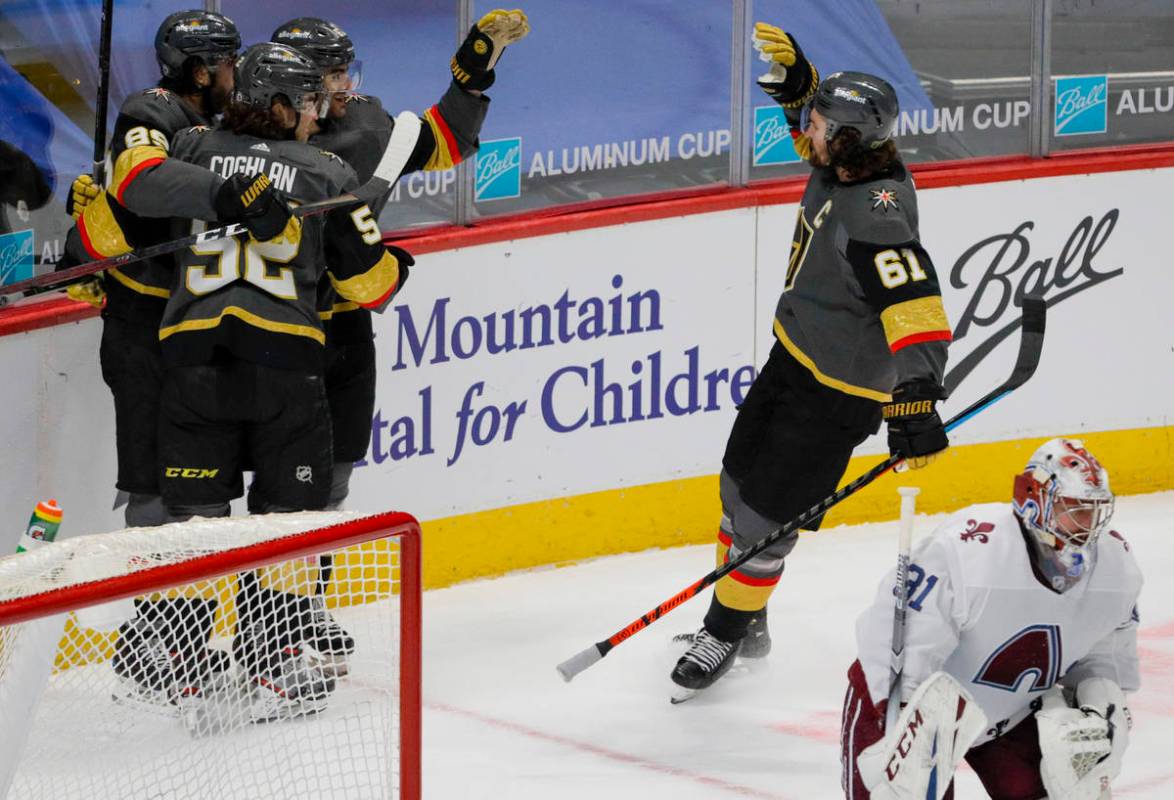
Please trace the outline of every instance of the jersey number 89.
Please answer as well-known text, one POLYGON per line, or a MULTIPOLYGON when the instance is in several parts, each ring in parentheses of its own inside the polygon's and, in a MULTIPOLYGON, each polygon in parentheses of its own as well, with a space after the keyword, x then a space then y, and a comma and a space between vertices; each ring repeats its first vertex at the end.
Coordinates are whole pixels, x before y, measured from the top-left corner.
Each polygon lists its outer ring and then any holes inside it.
POLYGON ((876 254, 874 260, 881 282, 885 288, 890 289, 896 288, 909 282, 925 280, 928 276, 921 265, 915 252, 910 248, 901 248, 899 252, 894 249, 887 249, 876 254))

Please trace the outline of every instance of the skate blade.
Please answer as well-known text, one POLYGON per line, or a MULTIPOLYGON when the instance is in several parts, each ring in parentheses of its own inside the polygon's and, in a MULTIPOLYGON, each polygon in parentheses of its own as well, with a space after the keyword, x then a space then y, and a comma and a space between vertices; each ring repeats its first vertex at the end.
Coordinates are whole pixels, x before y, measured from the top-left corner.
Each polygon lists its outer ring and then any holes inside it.
POLYGON ((322 671, 323 677, 337 679, 341 678, 349 674, 349 659, 347 654, 319 651, 311 645, 306 645, 305 650, 322 671))
POLYGON ((684 703, 694 698, 704 690, 690 689, 683 687, 675 687, 670 697, 670 703, 676 705, 684 703))

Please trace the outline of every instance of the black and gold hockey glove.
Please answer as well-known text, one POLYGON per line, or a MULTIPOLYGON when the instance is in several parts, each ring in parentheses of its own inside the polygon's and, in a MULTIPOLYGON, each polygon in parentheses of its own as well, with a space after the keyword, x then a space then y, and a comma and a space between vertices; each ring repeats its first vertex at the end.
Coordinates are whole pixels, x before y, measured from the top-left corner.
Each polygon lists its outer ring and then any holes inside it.
POLYGON ((237 173, 226 179, 213 199, 213 206, 220 220, 226 222, 238 222, 248 229, 252 237, 258 241, 268 241, 283 234, 288 238, 300 239, 300 223, 292 214, 283 197, 274 189, 267 175, 247 176, 243 173, 237 173), (291 225, 295 230, 287 230, 291 225))
POLYGON ((525 12, 520 9, 508 10, 494 9, 482 17, 470 30, 468 35, 453 57, 451 63, 451 70, 455 81, 464 89, 483 91, 491 87, 495 79, 493 69, 506 47, 519 41, 531 31, 525 12))
POLYGON ((800 108, 813 97, 820 80, 818 72, 805 56, 793 37, 778 27, 761 22, 756 22, 752 44, 759 52, 760 59, 770 64, 770 70, 756 80, 764 92, 785 108, 800 108))
POLYGON ((948 447, 949 442, 942 422, 935 408, 936 401, 944 398, 944 392, 940 386, 930 380, 917 380, 900 385, 894 390, 892 402, 882 405, 882 415, 888 426, 888 442, 891 454, 902 457, 909 468, 916 469, 926 466, 948 447))

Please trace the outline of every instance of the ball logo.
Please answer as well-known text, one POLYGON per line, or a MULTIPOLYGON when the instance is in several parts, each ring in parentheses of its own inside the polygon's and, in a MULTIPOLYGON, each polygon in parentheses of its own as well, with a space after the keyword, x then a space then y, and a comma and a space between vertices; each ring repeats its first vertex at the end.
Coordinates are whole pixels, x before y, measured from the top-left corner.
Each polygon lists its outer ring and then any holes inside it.
POLYGON ((31 229, 12 233, 0 235, 0 284, 8 284, 27 279, 33 277, 34 261, 34 231, 31 229))
POLYGON ((795 150, 783 109, 776 105, 755 107, 754 112, 754 143, 752 161, 752 166, 766 166, 800 162, 801 158, 795 150))
POLYGON ((483 141, 476 158, 474 199, 479 202, 520 197, 521 149, 522 139, 518 138, 483 141))
POLYGON ((1108 104, 1107 75, 1056 78, 1056 95, 1054 120, 1055 136, 1061 136, 1102 133, 1107 132, 1107 114, 1108 104))

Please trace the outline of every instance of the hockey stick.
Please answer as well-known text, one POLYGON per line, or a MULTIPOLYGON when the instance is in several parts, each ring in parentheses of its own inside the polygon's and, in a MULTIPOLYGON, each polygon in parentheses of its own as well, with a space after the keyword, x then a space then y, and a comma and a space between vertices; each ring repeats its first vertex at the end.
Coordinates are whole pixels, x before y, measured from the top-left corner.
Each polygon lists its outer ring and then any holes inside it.
MULTIPOLYGON (((42 275, 0 287, 0 308, 11 302, 9 295, 29 296, 59 289, 81 277, 142 260, 161 256, 211 241, 248 233, 241 223, 232 223, 174 240, 42 275)), ((397 116, 392 136, 382 157, 371 178, 352 192, 333 198, 299 206, 292 211, 293 215, 301 218, 323 214, 342 207, 364 203, 371 204, 388 192, 399 177, 411 154, 419 135, 421 121, 413 112, 403 112, 397 116)))
MULTIPOLYGON (((567 682, 606 656, 612 649, 747 562, 779 540, 823 514, 829 509, 867 485, 902 461, 899 456, 892 455, 762 540, 631 623, 608 638, 589 647, 558 665, 557 670, 567 682)), ((946 423, 945 430, 951 431, 1024 384, 1035 372, 1042 348, 1046 314, 1046 302, 1039 296, 1029 295, 1023 299, 1022 333, 1019 350, 1012 373, 1006 381, 973 403, 946 423)))
POLYGON ((898 558, 894 590, 895 601, 890 656, 890 678, 885 730, 891 731, 897 720, 900 704, 898 695, 904 660, 904 643, 908 601, 907 581, 912 542, 912 533, 916 502, 920 489, 916 487, 897 487, 901 496, 900 511, 898 558))
POLYGON ((99 71, 95 110, 95 126, 92 175, 97 186, 102 187, 104 183, 107 118, 109 87, 113 8, 113 0, 104 0, 102 7, 98 65, 99 71))

